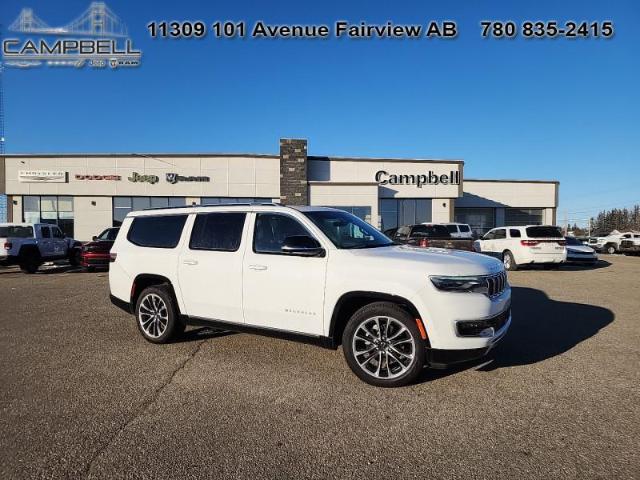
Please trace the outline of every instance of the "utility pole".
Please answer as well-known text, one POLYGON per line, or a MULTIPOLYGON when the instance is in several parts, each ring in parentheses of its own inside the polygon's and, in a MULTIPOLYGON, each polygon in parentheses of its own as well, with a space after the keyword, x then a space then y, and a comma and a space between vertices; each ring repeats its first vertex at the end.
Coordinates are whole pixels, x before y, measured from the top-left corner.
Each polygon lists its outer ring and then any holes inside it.
MULTIPOLYGON (((4 156, 5 150, 5 130, 4 107, 4 87, 3 83, 4 67, 4 63, 0 57, 0 156, 4 156)), ((7 196, 4 194, 0 194, 0 222, 7 222, 8 208, 7 196)), ((2 26, 0 23, 0 45, 2 42, 2 26)), ((4 168, 4 160, 0 165, 4 168)))

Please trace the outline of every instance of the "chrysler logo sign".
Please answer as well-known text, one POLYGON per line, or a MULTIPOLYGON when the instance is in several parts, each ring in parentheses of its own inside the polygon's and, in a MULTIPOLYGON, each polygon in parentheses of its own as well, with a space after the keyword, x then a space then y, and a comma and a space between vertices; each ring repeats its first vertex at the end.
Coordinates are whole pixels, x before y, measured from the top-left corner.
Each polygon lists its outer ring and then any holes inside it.
POLYGON ((432 171, 429 171, 425 174, 391 174, 383 170, 379 170, 375 175, 375 181, 380 185, 415 185, 419 188, 421 188, 425 185, 460 185, 460 172, 456 171, 450 171, 449 174, 436 174, 432 171))

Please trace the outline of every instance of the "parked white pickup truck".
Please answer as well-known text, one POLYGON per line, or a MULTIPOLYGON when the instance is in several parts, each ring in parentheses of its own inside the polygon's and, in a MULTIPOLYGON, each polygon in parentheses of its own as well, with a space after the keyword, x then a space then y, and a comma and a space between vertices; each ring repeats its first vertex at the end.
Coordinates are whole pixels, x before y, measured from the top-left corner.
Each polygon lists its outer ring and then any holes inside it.
POLYGON ((77 254, 80 243, 71 238, 65 236, 58 226, 54 225, 37 223, 33 224, 23 223, 0 223, 0 265, 4 266, 17 265, 26 273, 35 273, 44 262, 64 259, 68 259, 72 265, 76 265, 78 260, 77 254))
POLYGON ((626 255, 640 254, 640 233, 630 233, 624 235, 620 244, 619 251, 626 255))
POLYGON ((621 233, 615 229, 609 235, 601 237, 593 237, 589 239, 589 247, 594 248, 596 251, 611 254, 619 253, 622 240, 633 239, 634 232, 627 232, 621 233))

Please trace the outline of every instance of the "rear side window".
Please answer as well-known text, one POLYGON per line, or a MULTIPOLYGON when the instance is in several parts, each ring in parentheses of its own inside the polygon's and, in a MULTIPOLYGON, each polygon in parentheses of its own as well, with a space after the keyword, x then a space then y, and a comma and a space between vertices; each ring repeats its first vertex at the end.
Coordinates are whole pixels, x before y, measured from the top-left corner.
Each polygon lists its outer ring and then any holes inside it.
POLYGON ((512 238, 521 238, 521 232, 517 229, 510 229, 509 231, 511 239, 512 238))
POLYGON ((451 233, 458 233, 458 229, 456 225, 446 225, 446 229, 451 233))
POLYGON ((50 228, 48 227, 41 227, 41 233, 43 238, 51 238, 50 228))
POLYGON ((198 214, 196 217, 191 236, 189 248, 195 250, 208 250, 232 252, 237 251, 240 245, 246 214, 241 212, 216 213, 198 214))
POLYGON ((547 226, 534 226, 526 228, 526 233, 529 238, 564 238, 559 228, 555 227, 547 226))
POLYGON ((504 229, 499 229, 494 231, 494 239, 502 239, 506 238, 506 230, 504 229))
POLYGON ((130 242, 139 246, 157 248, 175 248, 179 241, 187 216, 188 215, 168 215, 164 216, 143 216, 135 217, 129 230, 127 237, 130 242))
POLYGON ((16 238, 28 238, 33 237, 33 228, 30 226, 0 226, 0 237, 5 238, 9 237, 16 238))
POLYGON ((459 230, 462 232, 470 232, 470 228, 469 225, 459 225, 459 230))

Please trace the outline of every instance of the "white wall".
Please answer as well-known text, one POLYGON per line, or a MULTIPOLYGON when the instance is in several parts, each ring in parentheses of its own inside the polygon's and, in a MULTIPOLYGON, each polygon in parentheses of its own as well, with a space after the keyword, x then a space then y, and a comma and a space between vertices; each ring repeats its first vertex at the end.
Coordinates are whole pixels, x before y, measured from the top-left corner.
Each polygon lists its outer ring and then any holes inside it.
POLYGON ((342 184, 320 183, 310 182, 309 187, 309 200, 311 205, 320 206, 367 206, 371 207, 371 223, 375 226, 379 226, 378 199, 378 188, 376 184, 342 184))
POLYGON ((432 204, 432 217, 431 221, 435 223, 444 223, 453 221, 453 211, 455 203, 455 199, 433 199, 432 204))
POLYGON ((95 235, 101 233, 104 229, 112 226, 112 198, 99 196, 95 197, 83 196, 76 196, 74 199, 74 238, 81 241, 88 241, 95 235), (93 201, 96 205, 91 205, 93 201))
POLYGON ((505 207, 538 208, 553 208, 557 207, 556 191, 559 185, 554 182, 499 181, 485 181, 465 180, 463 186, 464 196, 456 201, 457 207, 505 207))

